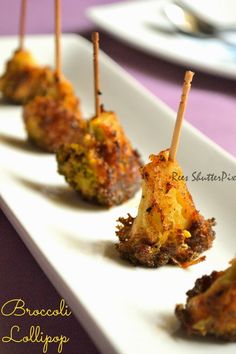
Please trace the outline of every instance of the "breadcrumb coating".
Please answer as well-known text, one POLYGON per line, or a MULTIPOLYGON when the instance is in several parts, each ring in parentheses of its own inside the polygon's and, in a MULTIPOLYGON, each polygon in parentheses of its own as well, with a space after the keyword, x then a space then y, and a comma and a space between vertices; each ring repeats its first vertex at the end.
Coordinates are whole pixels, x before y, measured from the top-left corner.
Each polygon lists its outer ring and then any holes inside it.
POLYGON ((79 108, 79 101, 75 95, 73 88, 70 83, 63 78, 59 80, 54 73, 53 79, 48 86, 46 95, 42 96, 37 96, 23 107, 23 116, 28 137, 28 139, 40 148, 48 152, 56 152, 59 147, 63 144, 81 140, 85 126, 85 124, 81 117, 81 114, 79 108))
POLYGON ((205 275, 201 278, 197 279, 193 288, 187 292, 187 300, 186 305, 177 305, 175 311, 176 315, 180 322, 183 329, 190 335, 206 336, 207 335, 213 336, 230 341, 236 341, 236 258, 231 262, 231 266, 225 270, 220 272, 214 271, 209 275, 205 275))
POLYGON ((23 50, 18 50, 14 52, 13 57, 7 62, 6 67, 5 73, 0 77, 0 90, 4 99, 13 103, 18 104, 23 104, 33 99, 36 95, 40 95, 45 94, 45 91, 52 80, 53 74, 52 69, 45 67, 39 67, 35 60, 32 56, 29 51, 23 50))
POLYGON ((142 179, 142 197, 140 203, 137 217, 119 218, 119 222, 116 233, 119 238, 119 242, 116 247, 121 257, 136 265, 141 265, 149 267, 156 267, 167 264, 176 264, 182 267, 187 267, 205 259, 199 255, 211 247, 214 237, 214 232, 211 227, 215 225, 215 219, 206 220, 196 209, 191 196, 188 190, 184 179, 177 180, 173 175, 183 176, 183 172, 177 162, 169 161, 169 150, 160 152, 158 155, 150 155, 151 162, 146 165, 141 169, 142 179))
POLYGON ((90 120, 87 125, 87 130, 82 142, 78 144, 67 144, 61 147, 57 154, 58 168, 58 172, 63 175, 71 187, 80 193, 83 198, 97 204, 109 207, 120 204, 132 197, 140 187, 140 176, 139 169, 141 165, 141 161, 138 152, 133 149, 122 128, 116 116, 113 112, 108 112, 102 111, 101 115, 90 120))

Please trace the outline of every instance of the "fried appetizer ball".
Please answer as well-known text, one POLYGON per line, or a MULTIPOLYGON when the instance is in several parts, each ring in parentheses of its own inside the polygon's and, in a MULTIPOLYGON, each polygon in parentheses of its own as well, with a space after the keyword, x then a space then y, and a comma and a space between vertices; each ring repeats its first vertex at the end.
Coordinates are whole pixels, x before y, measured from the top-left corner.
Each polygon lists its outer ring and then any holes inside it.
POLYGON ((23 50, 16 50, 12 58, 7 63, 6 67, 6 71, 0 79, 0 91, 2 92, 2 96, 7 100, 18 104, 22 104, 28 101, 34 97, 38 92, 43 90, 43 85, 39 88, 39 82, 47 81, 48 74, 49 76, 51 71, 47 68, 40 68, 32 56, 29 51, 23 50))
POLYGON ((81 194, 83 198, 94 203, 109 207, 120 204, 132 197, 140 187, 140 176, 139 169, 141 165, 141 161, 138 152, 133 149, 122 128, 114 112, 107 112, 103 111, 100 115, 88 121, 87 131, 81 144, 68 144, 61 147, 57 152, 58 172, 63 175, 70 186, 81 194))
POLYGON ((43 96, 36 96, 34 99, 24 106, 23 115, 29 141, 30 141, 41 149, 48 152, 54 152, 63 144, 80 140, 83 134, 83 130, 85 124, 81 118, 79 107, 79 102, 75 95, 71 84, 64 79, 59 80, 55 74, 52 82, 48 86, 47 95, 43 96))
POLYGON ((196 280, 195 285, 192 290, 187 292, 187 302, 185 306, 177 304, 175 312, 177 317, 180 321, 182 327, 188 334, 192 335, 204 336, 209 335, 231 341, 236 341, 236 258, 231 263, 230 267, 224 271, 214 271, 208 276, 204 276, 196 280))
POLYGON ((183 176, 183 172, 177 162, 169 161, 169 150, 160 152, 158 155, 150 155, 151 162, 144 166, 141 171, 143 181, 142 186, 142 196, 137 217, 119 218, 118 232, 116 232, 120 242, 116 246, 121 257, 136 265, 141 265, 149 267, 156 267, 168 264, 175 264, 185 267, 204 259, 198 259, 199 255, 204 251, 211 247, 214 236, 214 232, 211 227, 215 224, 214 219, 206 220, 196 209, 191 196, 183 179, 177 180, 176 176, 183 176))

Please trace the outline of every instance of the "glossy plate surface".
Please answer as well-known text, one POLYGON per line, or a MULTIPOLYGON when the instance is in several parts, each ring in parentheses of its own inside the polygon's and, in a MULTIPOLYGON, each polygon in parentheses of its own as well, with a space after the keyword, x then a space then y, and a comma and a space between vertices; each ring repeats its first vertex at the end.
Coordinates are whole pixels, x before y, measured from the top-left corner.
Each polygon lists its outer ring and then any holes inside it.
MULTIPOLYGON (((221 345, 211 340, 187 339, 176 331, 178 324, 174 314, 175 304, 185 301, 185 292, 192 287, 196 278, 215 269, 223 269, 235 254, 236 244, 235 232, 236 226, 235 212, 236 206, 236 182, 192 182, 191 174, 195 171, 201 171, 203 175, 210 173, 221 174, 223 170, 236 176, 236 163, 234 159, 190 126, 185 123, 178 157, 185 174, 189 176, 189 187, 197 206, 206 217, 214 216, 217 220, 217 237, 213 247, 207 254, 207 260, 203 263, 186 270, 168 266, 157 269, 145 269, 132 266, 120 260, 114 249, 116 219, 120 216, 125 216, 129 212, 135 216, 139 202, 139 196, 121 206, 107 210, 84 203, 67 185, 62 177, 56 173, 57 168, 54 156, 36 151, 25 142, 26 136, 21 117, 21 107, 2 105, 0 107, 0 179, 1 205, 25 243, 49 278, 66 300, 98 346, 104 354, 154 354, 158 353, 181 354, 197 353, 201 351, 205 354, 216 353, 235 354, 236 344, 221 345)), ((149 153, 157 152, 169 146, 175 114, 161 102, 149 93, 105 55, 101 53, 101 70, 103 98, 106 108, 115 110, 133 143, 139 150, 146 161, 149 153)), ((78 36, 66 35, 63 39, 63 63, 65 76, 72 81, 81 100, 83 110, 88 117, 93 113, 92 60, 92 49, 90 43, 78 36)), ((53 64, 53 36, 48 36, 28 37, 27 46, 41 64, 53 64)), ((16 45, 16 38, 0 38, 0 72, 16 45)))

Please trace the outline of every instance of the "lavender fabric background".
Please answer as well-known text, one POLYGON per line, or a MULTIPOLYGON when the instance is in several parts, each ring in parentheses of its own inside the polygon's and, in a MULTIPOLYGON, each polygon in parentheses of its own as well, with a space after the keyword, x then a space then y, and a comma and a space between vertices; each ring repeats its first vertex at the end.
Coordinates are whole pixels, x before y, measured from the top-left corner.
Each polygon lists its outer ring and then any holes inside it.
MULTIPOLYGON (((0 237, 1 241, 0 254, 0 282, 1 286, 0 305, 11 298, 24 298, 30 307, 56 307, 60 300, 60 297, 40 269, 2 212, 0 210, 0 237)), ((186 119, 214 141, 236 157, 236 150, 235 138, 236 134, 236 81, 217 77, 197 72, 192 88, 189 100, 190 108, 187 112, 186 119)), ((158 59, 131 48, 106 34, 101 32, 102 39, 101 44, 102 49, 121 65, 142 84, 176 111, 178 105, 185 68, 158 59)), ((64 348, 63 353, 78 354, 94 354, 99 353, 80 325, 72 316, 67 319, 47 319, 39 320, 41 326, 53 334, 64 333, 72 339, 64 348)), ((97 28, 85 17, 85 11, 89 6, 115 2, 110 0, 62 0, 63 12, 63 31, 79 33, 88 38, 92 30, 97 28)), ((53 31, 53 0, 29 0, 27 27, 28 33, 49 33, 53 31)), ((17 34, 20 0, 0 0, 0 35, 17 34)), ((0 342, 0 352, 6 354, 10 353, 25 354, 31 352, 32 354, 41 352, 40 347, 32 345, 5 345, 0 342)), ((11 320, 0 318, 0 337, 5 334, 12 324, 11 320)), ((21 319, 22 326, 29 326, 30 320, 21 319)), ((50 354, 54 352, 53 346, 50 354)))

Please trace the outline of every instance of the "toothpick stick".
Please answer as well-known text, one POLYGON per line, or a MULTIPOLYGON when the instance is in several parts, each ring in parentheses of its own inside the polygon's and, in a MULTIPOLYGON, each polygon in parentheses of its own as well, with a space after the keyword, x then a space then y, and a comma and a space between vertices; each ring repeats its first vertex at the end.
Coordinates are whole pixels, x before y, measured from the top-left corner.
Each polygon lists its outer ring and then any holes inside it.
POLYGON ((20 21, 19 19, 19 49, 22 50, 23 50, 24 46, 25 28, 26 10, 27 0, 21 0, 20 21))
POLYGON ((180 102, 178 111, 174 130, 170 149, 169 158, 170 161, 175 161, 178 147, 179 143, 182 124, 184 118, 184 114, 186 109, 188 97, 189 92, 191 87, 191 83, 194 75, 194 72, 188 71, 186 71, 184 79, 184 83, 182 93, 181 100, 180 102))
POLYGON ((95 104, 95 108, 96 116, 99 116, 101 112, 100 99, 100 82, 99 63, 98 57, 99 55, 99 33, 97 32, 93 32, 92 35, 93 49, 93 53, 94 73, 94 84, 95 104))
POLYGON ((58 77, 60 77, 62 72, 61 65, 61 0, 55 0, 55 61, 56 73, 58 77))

